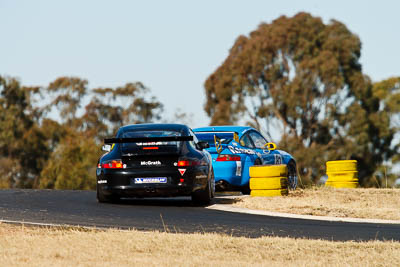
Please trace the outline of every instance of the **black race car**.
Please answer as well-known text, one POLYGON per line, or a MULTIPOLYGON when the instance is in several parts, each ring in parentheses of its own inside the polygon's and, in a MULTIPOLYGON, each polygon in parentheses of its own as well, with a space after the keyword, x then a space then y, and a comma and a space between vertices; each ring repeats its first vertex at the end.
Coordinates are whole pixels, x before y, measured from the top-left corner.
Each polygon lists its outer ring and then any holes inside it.
POLYGON ((208 204, 215 194, 215 183, 210 154, 204 149, 209 147, 208 142, 198 141, 191 129, 185 125, 177 124, 139 124, 124 126, 119 129, 115 138, 105 139, 103 149, 106 153, 99 159, 96 172, 97 180, 97 198, 99 202, 116 202, 122 197, 158 197, 181 196, 191 196, 194 203, 202 205, 208 204))

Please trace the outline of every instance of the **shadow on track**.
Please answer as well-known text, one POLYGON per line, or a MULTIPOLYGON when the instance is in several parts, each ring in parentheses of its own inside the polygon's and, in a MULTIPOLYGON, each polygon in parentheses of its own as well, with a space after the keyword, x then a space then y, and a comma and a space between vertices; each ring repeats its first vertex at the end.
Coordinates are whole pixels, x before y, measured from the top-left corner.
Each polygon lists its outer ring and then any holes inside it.
MULTIPOLYGON (((118 202, 112 204, 122 205, 145 206, 149 206, 182 207, 199 207, 198 205, 193 204, 190 197, 179 197, 169 198, 123 198, 118 202)), ((215 198, 211 201, 210 205, 217 204, 232 204, 241 200, 232 197, 232 195, 224 194, 217 194, 215 198)), ((205 207, 207 206, 200 206, 205 207)))

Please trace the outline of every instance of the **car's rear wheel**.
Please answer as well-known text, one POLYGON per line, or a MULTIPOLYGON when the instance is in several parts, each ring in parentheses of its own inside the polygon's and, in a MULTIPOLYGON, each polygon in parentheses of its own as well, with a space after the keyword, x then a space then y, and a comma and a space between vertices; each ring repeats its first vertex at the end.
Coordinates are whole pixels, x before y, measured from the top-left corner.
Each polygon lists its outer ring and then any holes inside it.
POLYGON ((114 194, 110 195, 104 195, 97 185, 97 201, 100 203, 116 203, 120 200, 119 196, 114 194))
POLYGON ((211 172, 210 184, 211 188, 210 186, 211 194, 211 198, 214 198, 215 194, 215 178, 213 169, 212 167, 211 172))
POLYGON ((196 205, 206 205, 210 204, 211 200, 214 196, 215 190, 215 182, 213 170, 211 170, 211 175, 210 180, 207 181, 207 185, 205 189, 203 190, 199 190, 195 192, 192 193, 192 202, 196 205))

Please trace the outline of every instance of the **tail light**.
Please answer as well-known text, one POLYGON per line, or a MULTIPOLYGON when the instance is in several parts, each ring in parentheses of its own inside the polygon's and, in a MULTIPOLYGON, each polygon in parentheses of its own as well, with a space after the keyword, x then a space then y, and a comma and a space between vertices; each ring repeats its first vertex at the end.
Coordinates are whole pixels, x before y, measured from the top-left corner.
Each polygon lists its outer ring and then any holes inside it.
POLYGON ((241 160, 240 156, 236 156, 227 154, 221 154, 217 157, 216 161, 241 161, 241 160))
POLYGON ((191 165, 191 162, 187 160, 179 160, 177 165, 179 166, 177 167, 186 167, 191 165))
POLYGON ((116 169, 123 168, 123 164, 121 160, 111 160, 113 161, 109 161, 101 164, 102 168, 111 169, 116 169))
POLYGON ((184 160, 179 160, 177 164, 178 167, 184 167, 193 166, 206 165, 208 164, 202 161, 194 160, 196 161, 184 160))

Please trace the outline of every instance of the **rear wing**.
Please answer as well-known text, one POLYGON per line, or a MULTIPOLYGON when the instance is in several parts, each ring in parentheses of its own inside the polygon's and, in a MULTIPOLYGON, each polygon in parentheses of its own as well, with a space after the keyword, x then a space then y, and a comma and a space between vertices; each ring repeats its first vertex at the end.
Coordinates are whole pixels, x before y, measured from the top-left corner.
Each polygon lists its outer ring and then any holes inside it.
POLYGON ((239 137, 237 132, 229 131, 198 131, 200 132, 195 132, 195 133, 199 140, 204 140, 215 145, 217 153, 220 154, 224 148, 223 149, 223 145, 226 146, 226 143, 224 143, 224 140, 228 141, 233 140, 237 142, 239 142, 239 137))
POLYGON ((179 141, 193 141, 193 136, 167 136, 163 137, 149 137, 129 138, 108 138, 104 139, 104 143, 107 144, 124 143, 128 143, 149 142, 158 142, 179 141))

